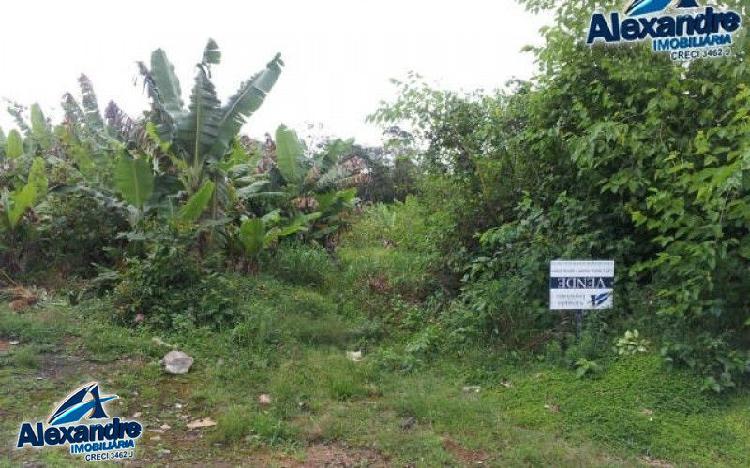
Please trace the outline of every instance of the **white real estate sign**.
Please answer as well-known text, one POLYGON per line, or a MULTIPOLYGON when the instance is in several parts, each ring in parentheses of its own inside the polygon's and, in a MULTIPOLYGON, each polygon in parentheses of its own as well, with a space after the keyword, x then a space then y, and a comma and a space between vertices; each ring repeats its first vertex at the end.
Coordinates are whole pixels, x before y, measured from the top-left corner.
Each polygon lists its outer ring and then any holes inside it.
POLYGON ((550 310, 587 310, 612 308, 613 302, 614 260, 555 260, 550 262, 550 310))

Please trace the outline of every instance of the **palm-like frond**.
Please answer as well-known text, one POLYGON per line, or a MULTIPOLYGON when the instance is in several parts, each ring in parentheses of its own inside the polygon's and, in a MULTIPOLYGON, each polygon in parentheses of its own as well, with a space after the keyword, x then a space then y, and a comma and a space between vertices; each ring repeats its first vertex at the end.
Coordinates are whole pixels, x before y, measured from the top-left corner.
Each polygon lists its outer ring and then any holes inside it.
POLYGON ((190 98, 188 114, 181 119, 178 126, 175 143, 189 164, 195 166, 204 162, 204 158, 215 141, 218 135, 218 119, 220 104, 214 85, 208 77, 205 67, 199 65, 194 86, 190 98))
POLYGON ((65 114, 65 120, 67 124, 79 129, 84 123, 84 114, 82 109, 74 97, 69 93, 65 93, 61 104, 65 114))
POLYGON ((222 108, 218 120, 219 134, 212 150, 215 154, 225 154, 237 134, 248 117, 254 113, 262 104, 266 96, 271 90, 278 79, 282 69, 283 63, 278 53, 267 65, 265 69, 255 75, 249 80, 242 83, 239 89, 222 108))
POLYGON ((151 91, 157 94, 159 102, 174 120, 184 111, 184 103, 182 99, 179 80, 175 73, 173 64, 169 61, 165 52, 161 49, 156 49, 151 56, 151 63, 150 76, 153 81, 151 91))
POLYGON ((86 123, 96 132, 102 131, 104 128, 104 123, 100 113, 97 96, 94 91, 93 85, 89 78, 83 74, 79 78, 79 82, 82 95, 82 102, 81 102, 86 123))

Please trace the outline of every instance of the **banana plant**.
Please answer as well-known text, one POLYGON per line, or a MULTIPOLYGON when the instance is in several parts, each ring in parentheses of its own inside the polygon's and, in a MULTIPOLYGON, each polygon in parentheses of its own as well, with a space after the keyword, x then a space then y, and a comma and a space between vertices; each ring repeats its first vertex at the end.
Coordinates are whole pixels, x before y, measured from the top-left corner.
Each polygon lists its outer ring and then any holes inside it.
POLYGON ((129 213, 131 226, 137 226, 139 221, 147 211, 156 210, 167 221, 179 229, 185 229, 194 226, 199 220, 208 207, 214 193, 215 185, 212 181, 206 180, 200 188, 186 200, 184 204, 176 210, 158 200, 154 200, 154 192, 156 177, 149 162, 144 158, 133 158, 126 154, 121 154, 116 164, 114 174, 114 183, 117 191, 125 203, 129 213))
POLYGON ((324 238, 337 231, 343 221, 341 217, 342 212, 355 205, 356 188, 338 190, 338 188, 348 186, 354 171, 345 165, 342 156, 346 155, 351 148, 351 142, 337 140, 324 152, 311 160, 305 158, 305 145, 299 139, 293 130, 281 124, 276 131, 276 145, 277 167, 285 182, 285 189, 294 209, 316 215, 310 220, 315 223, 307 230, 314 239, 324 238))
POLYGON ((300 232, 308 231, 310 223, 319 217, 319 213, 303 214, 299 214, 290 220, 285 220, 281 215, 280 210, 274 210, 259 218, 244 218, 240 226, 238 237, 243 248, 244 254, 250 259, 256 259, 263 249, 272 245, 282 238, 294 235, 300 232))
POLYGON ((211 80, 212 67, 220 63, 221 53, 215 41, 209 39, 197 68, 193 87, 187 105, 182 98, 180 83, 165 52, 159 49, 152 53, 149 67, 140 61, 139 68, 151 102, 151 110, 148 116, 184 187, 190 197, 197 192, 207 179, 215 183, 215 188, 212 198, 212 217, 216 218, 228 201, 228 190, 223 162, 231 155, 236 138, 243 124, 260 106, 276 82, 282 70, 283 62, 278 53, 263 69, 241 84, 237 92, 222 105, 211 80))
POLYGON ((12 232, 17 229, 22 219, 24 214, 35 206, 46 196, 48 189, 48 182, 45 172, 44 161, 37 157, 33 161, 25 184, 16 190, 11 191, 6 187, 3 189, 1 197, 2 203, 2 213, 0 225, 6 230, 12 232))
POLYGON ((5 145, 5 155, 8 159, 12 160, 17 159, 24 154, 24 147, 23 138, 18 130, 12 129, 8 134, 5 145))
POLYGON ((123 152, 118 159, 113 174, 113 181, 116 189, 124 200, 128 205, 129 219, 132 226, 136 226, 146 210, 147 204, 151 197, 154 189, 154 180, 155 178, 150 165, 144 158, 133 158, 123 152))

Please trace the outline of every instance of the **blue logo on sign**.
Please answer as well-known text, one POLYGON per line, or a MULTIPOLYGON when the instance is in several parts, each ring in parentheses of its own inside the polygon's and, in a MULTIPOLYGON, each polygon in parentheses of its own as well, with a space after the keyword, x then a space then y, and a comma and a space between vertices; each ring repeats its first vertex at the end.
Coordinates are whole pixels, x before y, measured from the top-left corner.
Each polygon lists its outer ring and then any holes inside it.
POLYGON ((699 58, 713 58, 731 55, 730 47, 733 42, 733 35, 742 27, 742 17, 738 12, 710 6, 701 9, 696 0, 678 0, 672 13, 665 12, 676 2, 672 0, 632 0, 625 9, 623 16, 618 12, 612 12, 607 15, 598 12, 592 15, 586 43, 590 45, 600 42, 615 44, 638 42, 650 40, 653 52, 668 52, 672 60, 689 60, 699 58))
MULTIPOLYGON (((624 13, 630 16, 639 16, 664 11, 674 0, 633 0, 627 8, 624 13)), ((698 8, 697 0, 680 0, 676 6, 676 8, 698 8)))
POLYGON ((103 403, 119 398, 115 395, 103 397, 99 395, 99 387, 97 383, 92 384, 82 387, 67 398, 52 415, 48 421, 52 426, 78 421, 88 414, 87 419, 103 419, 108 417, 103 408, 103 403), (83 401, 87 396, 91 397, 87 401, 83 401))
POLYGON ((592 306, 595 307, 601 306, 603 304, 611 297, 612 293, 611 292, 601 293, 603 294, 592 295, 591 298, 592 306))
POLYGON ((71 455, 82 455, 86 461, 118 461, 133 457, 136 440, 142 435, 143 427, 139 421, 121 419, 117 417, 109 418, 103 405, 113 400, 118 399, 118 395, 105 395, 101 393, 98 383, 92 382, 81 387, 68 395, 63 402, 59 404, 47 420, 47 424, 40 422, 23 422, 20 427, 16 447, 21 448, 29 446, 38 448, 52 446, 68 446, 71 455))

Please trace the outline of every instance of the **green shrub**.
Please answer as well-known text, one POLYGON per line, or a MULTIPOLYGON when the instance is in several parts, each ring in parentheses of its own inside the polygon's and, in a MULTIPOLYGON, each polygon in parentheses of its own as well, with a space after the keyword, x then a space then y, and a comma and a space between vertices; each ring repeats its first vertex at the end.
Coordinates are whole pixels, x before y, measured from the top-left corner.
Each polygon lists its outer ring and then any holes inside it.
POLYGON ((128 222, 117 209, 104 207, 94 199, 79 192, 51 195, 44 209, 40 209, 40 251, 37 255, 37 268, 52 269, 59 270, 63 275, 74 274, 89 277, 95 273, 94 264, 108 266, 112 265, 124 243, 116 236, 128 228, 128 222))
POLYGON ((235 321, 237 289, 228 276, 205 270, 198 259, 184 247, 177 245, 155 245, 151 252, 143 258, 132 257, 127 259, 125 269, 113 293, 113 299, 120 322, 132 323, 138 314, 143 314, 146 324, 165 329, 183 328, 198 325, 207 325, 218 326, 235 321))

